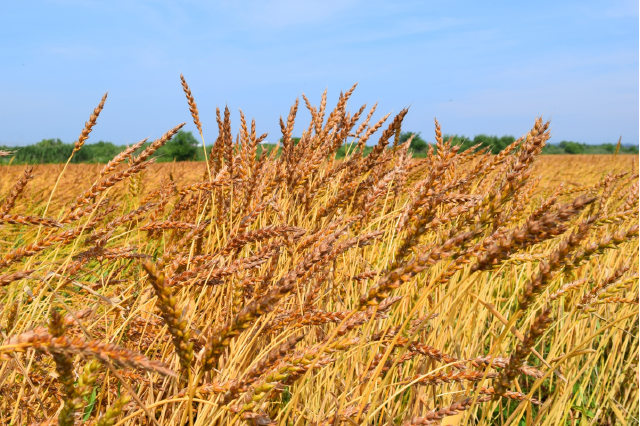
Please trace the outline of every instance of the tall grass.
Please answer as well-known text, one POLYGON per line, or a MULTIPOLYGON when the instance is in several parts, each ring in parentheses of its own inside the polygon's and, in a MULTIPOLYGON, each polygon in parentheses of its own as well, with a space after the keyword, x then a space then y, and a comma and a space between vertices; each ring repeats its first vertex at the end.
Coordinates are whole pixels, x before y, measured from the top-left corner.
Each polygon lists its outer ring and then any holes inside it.
MULTIPOLYGON (((347 111, 351 88, 329 112, 325 93, 317 107, 304 98, 312 119, 297 144, 291 137, 299 106, 297 100, 282 123, 282 146, 260 154, 257 127, 240 114, 240 134, 231 134, 231 111, 218 112, 218 134, 206 163, 154 163, 153 153, 174 136, 181 126, 174 127, 136 156, 133 149, 104 165, 2 166, 0 216, 0 289, 2 337, 0 368, 0 421, 4 424, 211 425, 295 425, 624 424, 638 419, 638 179, 636 157, 540 157, 549 136, 549 123, 536 119, 531 129, 497 156, 477 149, 463 151, 443 138, 439 123, 435 122, 435 142, 424 159, 415 160, 399 137, 407 110, 374 122, 372 110, 347 111), (378 129, 381 134, 366 157, 364 147, 378 129), (344 160, 334 160, 339 149, 348 152, 344 160)), ((195 124, 201 128, 193 93, 181 79, 195 124)))

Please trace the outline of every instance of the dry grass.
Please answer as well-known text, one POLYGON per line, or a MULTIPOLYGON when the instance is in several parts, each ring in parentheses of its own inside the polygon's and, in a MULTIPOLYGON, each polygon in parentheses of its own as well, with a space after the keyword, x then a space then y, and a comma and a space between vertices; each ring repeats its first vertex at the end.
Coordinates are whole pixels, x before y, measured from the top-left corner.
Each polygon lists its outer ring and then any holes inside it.
MULTIPOLYGON (((549 136, 548 124, 537 119, 533 128, 499 156, 459 151, 443 140, 436 121, 436 148, 425 160, 415 161, 397 139, 406 110, 388 121, 362 125, 363 106, 352 116, 346 110, 350 89, 332 112, 326 109, 325 95, 317 108, 304 98, 313 118, 297 146, 290 140, 299 102, 281 122, 283 137, 282 155, 256 158, 257 132, 242 116, 238 138, 230 133, 230 113, 218 114, 219 134, 208 163, 153 163, 148 157, 181 127, 173 128, 137 158, 123 156, 107 166, 93 165, 2 166, 0 215, 0 292, 2 337, 0 369, 0 421, 4 424, 194 424, 368 425, 495 424, 619 424, 638 421, 638 159, 626 156, 539 156, 549 136), (370 156, 362 157, 360 148, 378 127, 383 132, 370 156), (342 162, 330 159, 345 142, 352 151, 342 162)), ((195 100, 183 78, 183 85, 194 120, 200 128, 195 100)))

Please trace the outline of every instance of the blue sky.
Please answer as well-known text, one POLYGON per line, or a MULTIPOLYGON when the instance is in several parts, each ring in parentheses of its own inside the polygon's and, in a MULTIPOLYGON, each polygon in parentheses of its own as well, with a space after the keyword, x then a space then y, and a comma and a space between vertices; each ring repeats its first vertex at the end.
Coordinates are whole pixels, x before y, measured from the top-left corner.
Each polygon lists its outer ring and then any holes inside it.
MULTIPOLYGON (((229 105, 236 127, 239 108, 256 119, 258 132, 269 132, 271 141, 280 137, 278 119, 303 91, 316 104, 327 87, 330 107, 336 103, 339 92, 360 83, 349 104, 351 110, 379 101, 378 117, 411 105, 403 129, 420 132, 433 141, 433 118, 440 120, 444 133, 524 135, 538 115, 552 119, 552 141, 572 140, 590 143, 615 142, 621 134, 625 144, 639 143, 639 38, 637 1, 543 1, 530 2, 326 0, 320 1, 269 0, 255 1, 75 1, 0 2, 0 55, 0 144, 22 145, 53 137, 73 142, 104 92, 109 91, 109 98, 88 143, 104 139, 121 145, 157 135, 186 120, 188 130, 194 130, 178 76, 183 72, 199 105, 206 140, 211 144, 216 136, 215 107, 229 105)), ((305 127, 309 116, 303 108, 294 133, 299 135, 305 127)))

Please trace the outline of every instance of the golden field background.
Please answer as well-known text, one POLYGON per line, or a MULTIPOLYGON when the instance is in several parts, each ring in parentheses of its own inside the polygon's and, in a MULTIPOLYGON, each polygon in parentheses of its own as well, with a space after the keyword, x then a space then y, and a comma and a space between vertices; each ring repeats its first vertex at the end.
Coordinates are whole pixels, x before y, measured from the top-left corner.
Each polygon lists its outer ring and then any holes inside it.
POLYGON ((407 145, 397 145, 403 112, 390 121, 369 157, 361 156, 357 145, 383 122, 360 129, 345 109, 349 91, 326 121, 316 120, 298 145, 289 144, 295 110, 283 124, 283 155, 255 159, 256 135, 245 123, 235 144, 225 115, 209 163, 151 163, 143 153, 109 165, 38 165, 25 175, 25 166, 1 167, 0 290, 2 337, 0 368, 0 421, 4 424, 215 424, 510 425, 633 424, 638 419, 638 165, 636 156, 539 156, 549 136, 548 124, 538 120, 530 131, 499 156, 458 151, 443 140, 436 122, 436 149, 426 159, 412 160, 407 145), (353 143, 351 155, 341 161, 331 160, 333 151, 345 143, 353 143), (13 198, 20 179, 26 182, 13 198))
MULTIPOLYGON (((539 191, 551 191, 561 183, 566 183, 568 188, 594 184, 608 174, 617 174, 627 172, 631 174, 637 173, 638 158, 631 155, 616 156, 608 155, 541 155, 538 160, 536 173, 540 179, 539 191)), ((17 210, 26 211, 46 205, 50 191, 65 166, 64 164, 37 164, 32 166, 34 175, 33 184, 25 188, 25 196, 17 202, 17 210)), ((76 197, 78 188, 83 188, 91 186, 103 165, 97 164, 68 164, 66 173, 62 174, 56 196, 51 202, 51 208, 58 209, 76 197)), ((171 173, 178 186, 201 179, 203 165, 199 168, 190 162, 152 164, 145 172, 144 189, 150 191, 159 188, 161 179, 171 173)), ((2 166, 2 180, 0 180, 0 194, 8 193, 13 183, 19 179, 25 167, 21 165, 2 166)), ((127 186, 119 185, 111 190, 110 197, 123 197, 127 192, 127 186)))

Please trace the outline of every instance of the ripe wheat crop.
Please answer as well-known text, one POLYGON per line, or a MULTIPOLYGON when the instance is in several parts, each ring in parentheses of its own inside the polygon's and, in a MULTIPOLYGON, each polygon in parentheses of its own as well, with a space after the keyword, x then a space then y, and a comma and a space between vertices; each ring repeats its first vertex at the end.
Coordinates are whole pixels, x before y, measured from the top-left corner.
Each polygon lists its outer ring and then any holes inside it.
MULTIPOLYGON (((464 151, 443 138, 438 121, 427 158, 412 159, 409 142, 398 143, 406 110, 373 121, 376 105, 349 112, 347 103, 356 86, 342 94, 333 110, 327 107, 326 91, 316 107, 304 95, 280 122, 282 137, 279 149, 261 152, 257 124, 239 113, 239 134, 232 135, 230 110, 217 113, 217 130, 200 121, 197 104, 185 78, 180 79, 206 154, 205 132, 218 133, 206 163, 154 163, 153 154, 183 126, 175 126, 140 152, 142 141, 104 165, 2 166, 0 184, 0 420, 1 424, 180 425, 525 425, 622 424, 638 420, 638 178, 636 157, 609 156, 540 157, 549 136, 549 123, 536 118, 531 129, 497 156, 474 148, 464 151), (298 123, 298 107, 309 109, 310 123, 298 123), (292 139, 294 124, 304 130, 298 143, 292 139), (348 155, 335 161, 335 152, 346 145, 348 155), (375 147, 364 157, 366 143, 375 147)), ((105 105, 106 94, 81 132, 75 151, 81 150, 105 105)))

